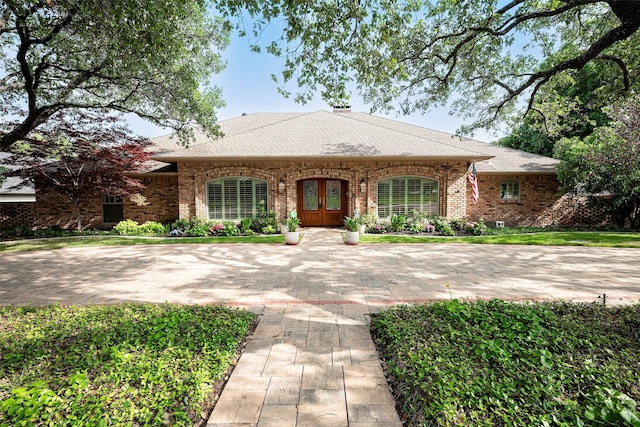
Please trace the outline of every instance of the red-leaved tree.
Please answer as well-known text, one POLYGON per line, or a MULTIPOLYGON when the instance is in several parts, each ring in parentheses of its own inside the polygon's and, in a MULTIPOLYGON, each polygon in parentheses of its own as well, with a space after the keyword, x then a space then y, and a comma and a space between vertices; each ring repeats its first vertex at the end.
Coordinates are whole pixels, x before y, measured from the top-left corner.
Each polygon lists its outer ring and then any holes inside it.
POLYGON ((7 162, 18 167, 14 174, 37 183, 37 191, 52 191, 63 196, 73 204, 76 214, 76 228, 82 230, 81 207, 86 200, 106 195, 123 197, 132 195, 140 191, 144 186, 137 180, 128 176, 126 172, 134 172, 140 168, 141 164, 149 159, 149 154, 146 150, 150 143, 148 139, 133 135, 120 118, 108 115, 102 116, 80 111, 68 111, 59 113, 24 140, 12 147, 12 155, 7 162))

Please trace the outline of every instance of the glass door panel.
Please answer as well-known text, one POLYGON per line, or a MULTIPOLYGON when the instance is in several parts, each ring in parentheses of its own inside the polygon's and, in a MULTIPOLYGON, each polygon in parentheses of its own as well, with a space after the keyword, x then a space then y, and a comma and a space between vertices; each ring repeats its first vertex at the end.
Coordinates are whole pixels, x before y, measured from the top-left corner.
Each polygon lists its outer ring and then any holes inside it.
POLYGON ((334 211, 342 209, 341 200, 341 181, 337 180, 326 180, 326 210, 334 211))
POLYGON ((318 210, 318 181, 314 180, 309 180, 303 182, 303 210, 318 210))

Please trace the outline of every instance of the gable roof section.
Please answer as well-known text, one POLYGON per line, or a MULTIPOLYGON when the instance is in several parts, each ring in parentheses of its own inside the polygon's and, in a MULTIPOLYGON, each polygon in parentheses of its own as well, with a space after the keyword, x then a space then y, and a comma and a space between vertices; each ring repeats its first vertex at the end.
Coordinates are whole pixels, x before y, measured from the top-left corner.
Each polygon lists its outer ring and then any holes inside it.
MULTIPOLYGON (((487 159, 492 156, 465 147, 452 145, 445 139, 434 139, 428 134, 409 133, 355 118, 368 115, 361 113, 334 113, 322 111, 311 113, 292 114, 272 113, 258 113, 220 122, 221 129, 225 136, 219 139, 203 140, 207 139, 206 135, 196 132, 196 145, 169 153, 152 156, 155 160, 168 161, 205 159, 209 160, 299 158, 311 159, 380 158, 483 159, 487 159)), ((160 142, 164 145, 166 137, 159 137, 160 142)))
POLYGON ((357 119, 369 122, 375 121, 378 125, 400 130, 411 134, 427 135, 431 138, 443 141, 457 147, 463 147, 483 153, 493 158, 477 163, 477 172, 482 173, 556 173, 555 165, 559 164, 559 160, 515 149, 500 146, 468 138, 464 138, 438 131, 396 121, 364 114, 358 114, 357 119))
POLYGON ((550 158, 494 145, 364 113, 350 112, 339 113, 319 111, 311 113, 255 113, 219 122, 224 137, 217 139, 208 138, 204 133, 196 130, 196 141, 188 148, 179 147, 173 137, 169 135, 153 139, 157 149, 153 159, 163 162, 175 162, 179 160, 227 160, 236 159, 259 160, 300 158, 305 159, 399 159, 452 159, 476 161, 478 173, 554 173, 557 160, 550 158))

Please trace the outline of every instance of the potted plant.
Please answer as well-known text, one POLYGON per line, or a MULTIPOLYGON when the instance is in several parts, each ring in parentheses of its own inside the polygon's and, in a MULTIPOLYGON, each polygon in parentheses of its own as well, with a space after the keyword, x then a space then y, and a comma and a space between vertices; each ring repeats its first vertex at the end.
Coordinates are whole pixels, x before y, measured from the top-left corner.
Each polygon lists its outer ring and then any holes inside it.
POLYGON ((345 244, 354 245, 358 244, 359 240, 359 234, 357 230, 358 220, 354 217, 345 217, 344 222, 345 227, 347 231, 346 231, 344 239, 345 244))
POLYGON ((299 233, 298 228, 300 224, 300 220, 297 215, 296 211, 291 211, 288 216, 283 222, 285 229, 284 233, 285 237, 285 243, 288 245, 294 245, 298 244, 299 240, 299 233))

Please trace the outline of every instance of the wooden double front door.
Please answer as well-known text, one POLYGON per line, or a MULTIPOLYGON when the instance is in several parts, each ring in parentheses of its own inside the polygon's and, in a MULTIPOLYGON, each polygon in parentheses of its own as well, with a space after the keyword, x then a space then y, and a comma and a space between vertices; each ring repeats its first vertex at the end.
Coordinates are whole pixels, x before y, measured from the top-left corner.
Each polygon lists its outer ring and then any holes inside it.
POLYGON ((344 218, 347 214, 347 182, 342 180, 323 178, 315 178, 298 181, 297 186, 297 211, 303 226, 335 226, 342 225, 344 218))

